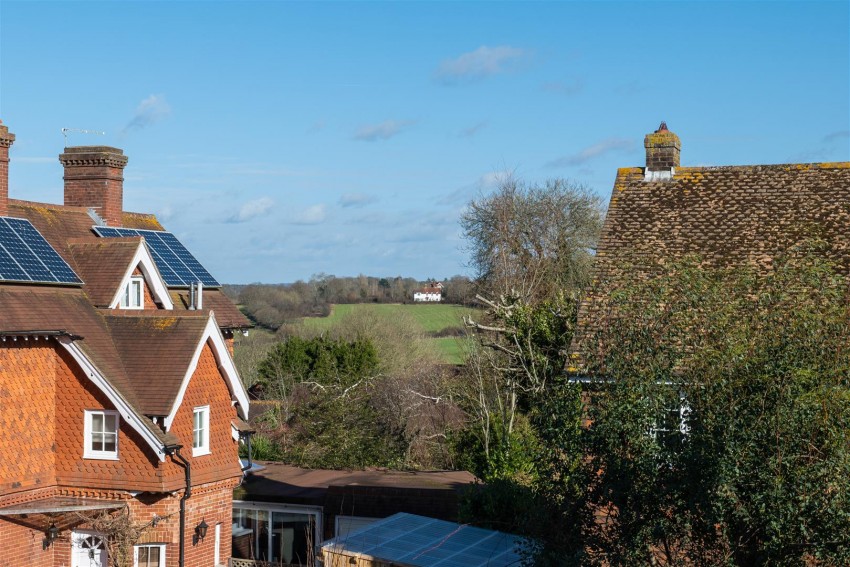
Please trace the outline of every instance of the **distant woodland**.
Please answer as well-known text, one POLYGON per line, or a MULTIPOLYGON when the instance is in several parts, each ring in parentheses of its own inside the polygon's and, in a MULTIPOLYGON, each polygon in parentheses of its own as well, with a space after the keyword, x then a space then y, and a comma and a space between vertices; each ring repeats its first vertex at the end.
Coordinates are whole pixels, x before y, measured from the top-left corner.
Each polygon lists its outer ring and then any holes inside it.
MULTIPOLYGON (((227 285, 223 289, 257 325, 276 331, 284 324, 303 317, 321 317, 329 315, 331 304, 372 303, 412 303, 414 291, 426 284, 413 278, 395 277, 376 277, 361 275, 354 277, 338 277, 326 274, 316 274, 308 281, 298 281, 286 284, 227 285)), ((474 299, 473 286, 469 278, 457 275, 443 281, 443 302, 462 305, 471 305, 474 299)))

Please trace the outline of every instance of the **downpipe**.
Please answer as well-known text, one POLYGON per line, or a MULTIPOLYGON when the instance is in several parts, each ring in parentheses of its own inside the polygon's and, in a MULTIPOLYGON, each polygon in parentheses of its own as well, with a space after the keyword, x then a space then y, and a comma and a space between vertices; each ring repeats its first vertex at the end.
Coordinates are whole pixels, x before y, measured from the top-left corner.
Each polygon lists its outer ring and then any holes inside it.
POLYGON ((179 528, 180 532, 179 543, 179 567, 185 567, 185 534, 186 512, 186 502, 191 496, 191 464, 184 458, 180 452, 181 446, 177 445, 173 446, 165 446, 166 455, 170 455, 176 463, 184 468, 185 472, 185 488, 184 493, 180 500, 179 517, 179 528))

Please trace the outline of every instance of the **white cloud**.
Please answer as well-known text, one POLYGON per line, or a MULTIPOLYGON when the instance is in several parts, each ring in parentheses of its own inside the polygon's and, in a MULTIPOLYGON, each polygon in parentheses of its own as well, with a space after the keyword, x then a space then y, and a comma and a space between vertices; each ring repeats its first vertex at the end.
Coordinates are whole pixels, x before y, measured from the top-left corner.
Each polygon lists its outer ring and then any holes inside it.
POLYGON ((593 159, 610 152, 615 151, 631 151, 634 147, 634 141, 630 139, 616 138, 609 138, 598 143, 583 149, 577 153, 559 158, 547 163, 547 167, 560 167, 581 165, 593 159))
POLYGON ((239 211, 230 216, 227 221, 231 223, 241 223, 268 214, 274 205, 274 201, 270 198, 265 197, 250 201, 243 204, 239 211))
POLYGON ((414 121, 400 121, 388 120, 381 123, 373 125, 365 125, 359 128, 354 135, 354 139, 364 141, 368 141, 385 140, 397 135, 414 124, 414 121))
POLYGON ((315 224, 319 224, 325 221, 327 217, 327 206, 324 204, 318 204, 307 208, 300 213, 293 222, 296 224, 308 225, 315 224))
POLYGON ((453 84, 477 81, 495 75, 515 70, 530 57, 530 52, 524 49, 507 46, 498 46, 494 47, 482 46, 475 50, 464 54, 456 58, 443 61, 435 72, 435 79, 445 84, 453 84))
POLYGON ((121 132, 125 134, 132 130, 140 130, 161 120, 168 116, 172 110, 163 95, 151 95, 140 102, 136 110, 134 115, 121 132))
POLYGON ((359 193, 348 193, 342 195, 339 200, 339 204, 344 208, 348 208, 352 207, 359 208, 375 202, 378 200, 375 196, 359 193))

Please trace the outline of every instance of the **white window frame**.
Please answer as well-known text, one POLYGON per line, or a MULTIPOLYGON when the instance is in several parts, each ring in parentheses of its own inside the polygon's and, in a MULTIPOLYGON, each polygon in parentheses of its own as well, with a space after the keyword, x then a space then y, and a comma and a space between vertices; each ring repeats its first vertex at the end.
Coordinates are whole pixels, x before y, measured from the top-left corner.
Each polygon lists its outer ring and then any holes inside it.
MULTIPOLYGON (((84 417, 84 452, 83 457, 87 459, 112 460, 118 460, 120 429, 120 416, 119 412, 112 410, 85 410, 84 417), (114 417, 115 431, 103 431, 115 435, 115 451, 95 450, 93 447, 93 437, 94 433, 92 423, 94 415, 98 415, 114 417)), ((106 425, 105 419, 103 424, 106 425)))
POLYGON ((131 276, 122 293, 119 305, 120 309, 144 309, 144 289, 145 281, 143 276, 131 276))
POLYGON ((140 548, 149 548, 158 547, 160 551, 160 558, 159 556, 160 567, 164 567, 167 565, 166 556, 166 544, 139 544, 134 546, 134 567, 139 567, 139 552, 140 548))
POLYGON ((195 407, 193 410, 193 432, 192 457, 210 454, 210 429, 209 425, 210 421, 210 405, 195 407), (198 444, 196 440, 196 431, 201 431, 204 433, 203 438, 198 444), (200 427, 196 426, 198 414, 200 416, 201 422, 200 427))

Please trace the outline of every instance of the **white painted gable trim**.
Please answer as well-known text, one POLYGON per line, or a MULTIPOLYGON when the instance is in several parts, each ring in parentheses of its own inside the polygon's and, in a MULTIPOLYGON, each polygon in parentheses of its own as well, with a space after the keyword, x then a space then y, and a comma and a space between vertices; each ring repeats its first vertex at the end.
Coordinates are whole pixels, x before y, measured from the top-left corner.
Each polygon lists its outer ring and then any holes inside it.
POLYGON ((120 414, 122 419, 142 437, 154 451, 161 462, 165 460, 165 453, 163 444, 153 431, 149 429, 145 423, 146 418, 137 414, 135 410, 129 405, 115 388, 106 380, 98 369, 88 358, 76 343, 70 337, 58 337, 59 344, 72 356, 95 386, 103 392, 120 414))
POLYGON ((170 430, 174 418, 182 402, 189 383, 197 367, 200 356, 206 344, 210 344, 220 371, 227 381, 231 394, 232 399, 238 403, 238 412, 243 419, 248 420, 249 402, 247 392, 242 383, 213 313, 211 310, 210 315, 200 341, 197 346, 181 385, 173 406, 164 422, 166 431, 170 430))
POLYGON ((163 308, 167 310, 172 310, 174 306, 168 293, 167 286, 158 271, 146 244, 143 239, 139 246, 123 277, 114 297, 109 306, 110 310, 118 307, 125 288, 129 283, 135 269, 138 265, 143 275, 146 283, 150 288, 155 299, 160 302, 163 308))

